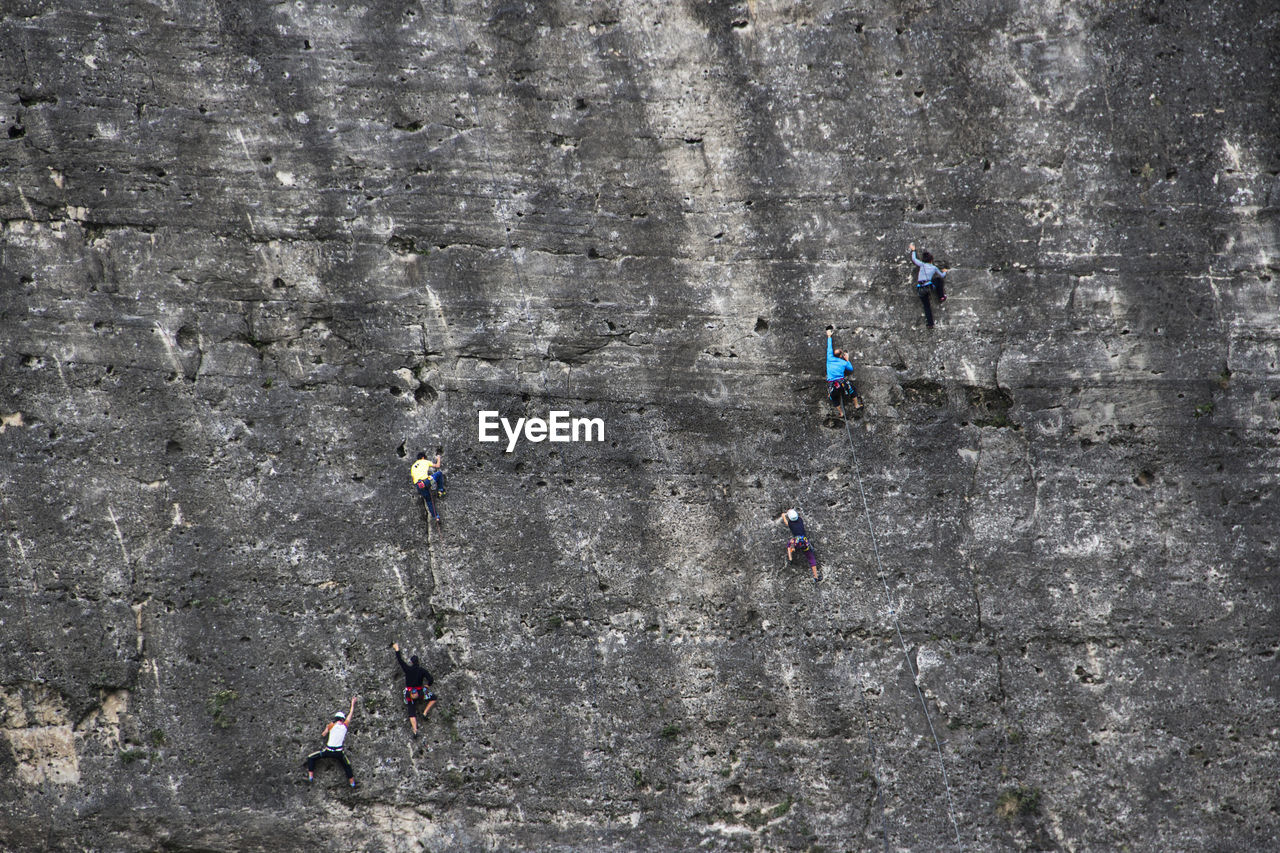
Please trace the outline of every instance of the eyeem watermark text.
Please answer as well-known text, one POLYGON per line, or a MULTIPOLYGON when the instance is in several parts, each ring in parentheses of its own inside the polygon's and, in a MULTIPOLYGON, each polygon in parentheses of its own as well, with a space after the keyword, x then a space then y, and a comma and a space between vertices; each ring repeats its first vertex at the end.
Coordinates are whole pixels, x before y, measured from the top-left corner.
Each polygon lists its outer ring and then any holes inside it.
POLYGON ((496 411, 485 410, 478 413, 478 440, 483 443, 500 442, 499 425, 506 435, 507 441, 506 453, 511 453, 522 436, 527 441, 535 443, 546 441, 555 442, 604 441, 604 422, 602 418, 573 418, 567 410, 550 410, 548 419, 536 418, 518 418, 514 425, 496 411))

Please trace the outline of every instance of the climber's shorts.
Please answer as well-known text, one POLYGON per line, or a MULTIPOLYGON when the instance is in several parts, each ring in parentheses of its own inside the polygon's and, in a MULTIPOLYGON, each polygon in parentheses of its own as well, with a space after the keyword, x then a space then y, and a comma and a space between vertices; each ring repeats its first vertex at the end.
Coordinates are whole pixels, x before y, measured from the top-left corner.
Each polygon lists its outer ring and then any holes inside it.
POLYGON ((834 405, 840 406, 842 403, 842 395, 852 398, 858 398, 857 390, 855 384, 848 378, 841 380, 827 380, 829 401, 834 405))
POLYGON ((404 690, 404 698, 407 714, 412 717, 416 711, 416 704, 419 702, 430 702, 438 698, 435 694, 425 687, 406 687, 404 690))

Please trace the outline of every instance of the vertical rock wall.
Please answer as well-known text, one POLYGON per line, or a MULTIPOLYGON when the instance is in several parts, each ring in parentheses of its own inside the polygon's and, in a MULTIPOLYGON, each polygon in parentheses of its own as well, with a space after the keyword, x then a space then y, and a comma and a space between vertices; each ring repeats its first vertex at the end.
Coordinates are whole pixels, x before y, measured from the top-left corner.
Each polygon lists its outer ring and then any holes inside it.
POLYGON ((1280 845, 1276 768, 1279 301, 1277 294, 1277 12, 1272 3, 378 2, 10 2, 0 12, 0 428, 4 574, 0 608, 0 833, 10 849, 107 850, 1268 849, 1280 845), (477 442, 477 412, 541 418, 554 408, 605 420, 604 442, 504 446, 477 442), (361 694, 349 744, 361 787, 347 792, 332 767, 309 787, 299 766, 329 715, 361 694), (820 375, 827 322, 852 353, 867 406, 848 431, 828 418, 820 375), (408 739, 391 641, 422 654, 442 698, 419 742, 408 739), (443 443, 452 479, 440 529, 425 526, 405 478, 411 458, 443 443), (926 332, 905 247, 912 240, 953 268, 937 328, 926 332), (804 510, 826 574, 820 586, 782 563, 781 509, 804 510))

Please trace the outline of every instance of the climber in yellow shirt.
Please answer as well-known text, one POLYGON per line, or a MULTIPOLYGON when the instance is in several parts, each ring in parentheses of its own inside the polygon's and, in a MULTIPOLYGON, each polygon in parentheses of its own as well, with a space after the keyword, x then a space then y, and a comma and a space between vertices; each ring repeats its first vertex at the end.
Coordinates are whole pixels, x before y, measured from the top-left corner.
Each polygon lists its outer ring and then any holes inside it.
POLYGON ((442 448, 437 448, 436 456, 431 460, 425 452, 419 454, 410 469, 410 478, 424 502, 429 514, 438 524, 442 521, 434 505, 433 490, 439 498, 444 496, 444 474, 442 468, 442 448))

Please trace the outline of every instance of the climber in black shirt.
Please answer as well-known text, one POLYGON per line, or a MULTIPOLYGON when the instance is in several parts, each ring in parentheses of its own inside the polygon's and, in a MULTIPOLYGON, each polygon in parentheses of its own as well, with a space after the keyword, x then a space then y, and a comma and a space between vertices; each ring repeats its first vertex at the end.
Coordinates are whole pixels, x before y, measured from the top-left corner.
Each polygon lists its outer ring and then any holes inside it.
POLYGON ((411 656, 408 663, 404 661, 398 643, 393 643, 392 647, 405 678, 404 701, 414 736, 418 734, 417 706, 420 701, 427 703, 421 714, 424 720, 431 709, 438 701, 438 697, 428 689, 433 683, 434 679, 428 671, 420 665, 420 660, 416 655, 411 656))
POLYGON ((787 563, 793 562, 796 550, 801 552, 806 556, 815 584, 819 581, 821 574, 817 566, 816 552, 809 540, 804 523, 796 509, 792 508, 780 515, 777 520, 786 524, 791 535, 787 548, 787 563))

